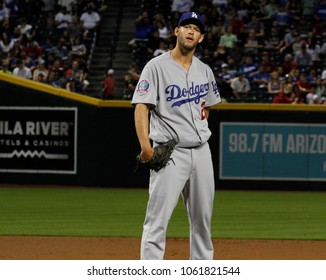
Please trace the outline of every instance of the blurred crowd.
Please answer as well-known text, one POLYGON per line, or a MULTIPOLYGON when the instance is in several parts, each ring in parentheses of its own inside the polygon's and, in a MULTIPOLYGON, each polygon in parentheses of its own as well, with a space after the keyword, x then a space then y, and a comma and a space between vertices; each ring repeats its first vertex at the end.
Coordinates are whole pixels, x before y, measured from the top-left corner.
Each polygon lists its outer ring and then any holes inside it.
POLYGON ((87 81, 89 50, 101 21, 101 12, 106 9, 104 2, 100 0, 0 0, 0 72, 6 73, 47 84, 74 92, 84 93, 90 83, 87 81))
POLYGON ((135 20, 135 36, 129 43, 132 53, 131 67, 136 74, 127 73, 125 77, 126 87, 125 98, 130 99, 139 74, 146 63, 152 58, 172 49, 175 43, 173 33, 181 14, 188 11, 196 11, 202 14, 206 21, 206 32, 204 41, 198 46, 196 55, 213 69, 224 102, 252 102, 318 104, 324 104, 326 96, 326 0, 182 0, 172 0, 170 1, 141 1, 139 16, 135 20))
MULTIPOLYGON (((131 99, 142 69, 150 59, 170 50, 175 46, 174 30, 182 13, 188 11, 196 11, 202 14, 206 21, 205 40, 198 46, 196 55, 213 69, 224 102, 262 102, 314 104, 324 104, 326 96, 326 0, 142 0, 134 1, 140 8, 139 14, 135 19, 135 31, 133 39, 129 43, 132 56, 130 67, 124 77, 125 87, 123 99, 131 99)), ((11 74, 79 93, 85 93, 89 84, 87 79, 88 73, 89 51, 94 40, 94 33, 100 29, 101 15, 107 8, 105 0, 0 0, 0 72, 11 74)), ((113 88, 111 84, 112 74, 107 73, 103 85, 102 92, 106 92, 106 98, 114 98, 113 88)))

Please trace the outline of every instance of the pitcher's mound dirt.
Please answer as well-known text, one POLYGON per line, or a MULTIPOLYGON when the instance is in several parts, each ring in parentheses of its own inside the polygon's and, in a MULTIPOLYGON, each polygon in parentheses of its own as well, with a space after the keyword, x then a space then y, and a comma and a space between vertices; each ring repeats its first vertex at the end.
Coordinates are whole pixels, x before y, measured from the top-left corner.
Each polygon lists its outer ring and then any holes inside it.
MULTIPOLYGON (((0 236, 0 259, 5 260, 108 260, 139 260, 139 254, 140 238, 117 238, 105 237, 101 238, 93 237, 42 237, 20 236, 0 236)), ((275 240, 251 240, 229 239, 214 239, 215 254, 214 259, 225 260, 326 260, 326 241, 297 241, 275 240)), ((189 239, 167 239, 165 260, 187 260, 189 255, 189 239)))

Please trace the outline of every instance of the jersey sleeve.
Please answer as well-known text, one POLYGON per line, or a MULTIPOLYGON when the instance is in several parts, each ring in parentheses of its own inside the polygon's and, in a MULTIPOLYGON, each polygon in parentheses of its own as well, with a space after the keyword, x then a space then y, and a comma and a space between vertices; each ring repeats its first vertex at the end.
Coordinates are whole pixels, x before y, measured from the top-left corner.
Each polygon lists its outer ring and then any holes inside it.
POLYGON ((157 100, 157 79, 154 74, 153 68, 149 66, 145 66, 142 72, 134 92, 131 104, 135 105, 136 104, 138 103, 149 104, 156 106, 157 100))
POLYGON ((221 99, 217 84, 212 69, 207 65, 206 64, 209 84, 209 90, 206 102, 205 107, 209 107, 221 102, 221 99))

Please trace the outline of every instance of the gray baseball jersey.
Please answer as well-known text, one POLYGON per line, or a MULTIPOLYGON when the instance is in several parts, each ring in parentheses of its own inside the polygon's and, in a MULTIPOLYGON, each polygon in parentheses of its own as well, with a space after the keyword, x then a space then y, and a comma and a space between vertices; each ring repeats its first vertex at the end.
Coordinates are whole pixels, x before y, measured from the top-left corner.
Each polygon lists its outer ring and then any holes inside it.
POLYGON ((214 75, 210 67, 202 62, 194 56, 188 72, 171 57, 170 52, 166 52, 148 62, 143 70, 132 99, 132 104, 142 103, 155 105, 156 114, 151 111, 150 130, 150 138, 156 142, 165 142, 171 139, 172 137, 178 140, 178 146, 183 147, 195 147, 207 142, 211 134, 203 108, 213 105, 221 101, 214 75))

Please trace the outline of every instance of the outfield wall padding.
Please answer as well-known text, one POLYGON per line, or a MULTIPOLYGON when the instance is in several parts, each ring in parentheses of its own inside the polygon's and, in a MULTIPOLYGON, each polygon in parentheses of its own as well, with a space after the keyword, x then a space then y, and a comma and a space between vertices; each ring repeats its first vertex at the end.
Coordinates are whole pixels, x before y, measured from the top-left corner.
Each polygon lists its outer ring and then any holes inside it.
MULTIPOLYGON (((23 79, 0 74, 0 183, 72 185, 114 187, 148 187, 148 171, 140 167, 135 173, 135 157, 140 150, 134 127, 133 108, 128 101, 104 101, 23 79)), ((211 109, 209 123, 212 134, 210 141, 215 171, 216 188, 256 188, 324 189, 326 177, 326 151, 325 112, 324 106, 256 104, 218 104, 211 109)))

